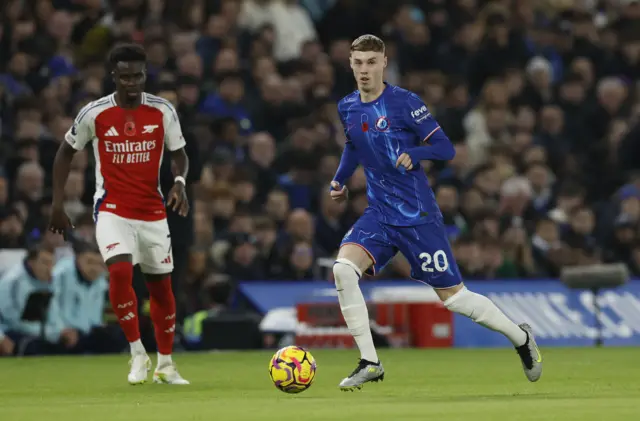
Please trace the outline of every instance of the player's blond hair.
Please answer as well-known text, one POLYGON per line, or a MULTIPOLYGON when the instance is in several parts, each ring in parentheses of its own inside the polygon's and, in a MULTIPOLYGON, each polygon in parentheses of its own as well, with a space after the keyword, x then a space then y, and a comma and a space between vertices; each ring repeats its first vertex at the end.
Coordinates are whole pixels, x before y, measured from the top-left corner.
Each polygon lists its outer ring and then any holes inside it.
POLYGON ((371 34, 367 34, 359 37, 352 42, 350 50, 352 51, 369 52, 369 51, 383 53, 385 52, 385 45, 381 38, 371 34))

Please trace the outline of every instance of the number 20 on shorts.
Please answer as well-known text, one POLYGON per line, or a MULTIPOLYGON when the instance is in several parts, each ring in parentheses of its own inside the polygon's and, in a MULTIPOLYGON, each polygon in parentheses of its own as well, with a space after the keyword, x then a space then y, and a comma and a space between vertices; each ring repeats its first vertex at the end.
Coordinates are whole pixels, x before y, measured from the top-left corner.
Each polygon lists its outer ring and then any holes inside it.
POLYGON ((442 250, 438 250, 432 255, 426 252, 421 253, 418 257, 422 260, 422 264, 421 268, 423 272, 434 272, 434 267, 437 272, 445 272, 449 267, 449 263, 447 259, 446 253, 442 250), (433 262, 433 267, 430 266, 433 262))

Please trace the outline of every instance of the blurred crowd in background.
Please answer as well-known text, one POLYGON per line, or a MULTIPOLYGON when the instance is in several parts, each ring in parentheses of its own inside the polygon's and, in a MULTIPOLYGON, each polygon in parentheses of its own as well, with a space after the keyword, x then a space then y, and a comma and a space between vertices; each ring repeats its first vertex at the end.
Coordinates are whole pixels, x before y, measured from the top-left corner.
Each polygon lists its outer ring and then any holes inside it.
MULTIPOLYGON (((385 39, 389 61, 385 79, 420 94, 458 151, 450 163, 432 162, 425 167, 443 213, 459 266, 466 279, 494 279, 556 277, 563 266, 605 262, 623 262, 640 275, 640 58, 640 0, 423 0, 419 1, 343 0, 4 0, 0 6, 0 249, 21 249, 39 243, 69 254, 61 237, 47 232, 53 156, 80 107, 115 89, 104 62, 109 49, 119 42, 139 42, 147 49, 149 74, 146 90, 174 102, 179 113, 192 164, 188 180, 192 211, 186 219, 170 213, 178 297, 183 314, 225 306, 232 282, 274 279, 309 280, 329 277, 318 262, 335 255, 342 236, 367 206, 365 174, 359 169, 350 181, 350 201, 340 204, 330 201, 327 188, 338 165, 345 140, 335 102, 356 88, 349 65, 350 42, 359 35, 370 32, 385 39)), ((75 225, 73 238, 93 241, 92 198, 94 191, 93 153, 90 149, 75 155, 64 204, 75 225)), ((388 279, 409 277, 406 261, 399 257, 379 276, 388 279)), ((166 192, 173 181, 167 164, 161 178, 166 192)))

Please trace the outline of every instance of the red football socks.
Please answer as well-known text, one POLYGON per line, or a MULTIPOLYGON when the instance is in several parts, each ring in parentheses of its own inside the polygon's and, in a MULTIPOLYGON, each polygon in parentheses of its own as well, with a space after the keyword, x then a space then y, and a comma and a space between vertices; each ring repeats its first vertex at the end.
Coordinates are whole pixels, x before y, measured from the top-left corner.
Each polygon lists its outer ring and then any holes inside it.
POLYGON ((171 283, 171 276, 167 277, 157 282, 146 282, 150 297, 150 307, 151 317, 154 327, 156 341, 159 354, 166 355, 170 355, 172 351, 174 339, 176 318, 176 305, 171 283))
POLYGON ((139 340, 140 336, 138 316, 138 305, 136 295, 132 285, 133 275, 133 265, 129 262, 117 262, 109 266, 109 282, 110 286, 109 293, 110 299, 114 312, 117 316, 121 327, 129 343, 139 340))

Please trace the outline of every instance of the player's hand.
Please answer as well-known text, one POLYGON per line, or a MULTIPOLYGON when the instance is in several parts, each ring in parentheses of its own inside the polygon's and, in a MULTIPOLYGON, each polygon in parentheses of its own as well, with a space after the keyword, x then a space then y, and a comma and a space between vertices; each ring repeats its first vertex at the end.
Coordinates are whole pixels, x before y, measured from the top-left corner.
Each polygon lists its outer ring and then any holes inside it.
POLYGON ((413 168, 413 163, 411 158, 410 155, 405 152, 401 154, 397 160, 395 167, 397 168, 400 166, 402 166, 408 170, 412 170, 413 168))
POLYGON ((347 185, 345 185, 341 187, 339 183, 336 181, 332 181, 331 184, 332 190, 331 188, 330 195, 331 197, 334 201, 341 202, 347 199, 348 197, 348 190, 346 186, 347 185))
POLYGON ((0 355, 13 355, 14 350, 15 348, 15 344, 8 336, 4 336, 0 341, 0 355))
POLYGON ((77 345, 79 339, 79 335, 77 329, 68 328, 61 331, 60 338, 62 343, 66 348, 71 349, 77 345))
POLYGON ((167 205, 170 208, 181 216, 185 217, 189 211, 189 205, 185 186, 179 181, 175 182, 172 188, 169 193, 169 199, 167 205))
POLYGON ((49 229, 51 232, 65 236, 70 230, 74 228, 63 207, 54 205, 52 209, 51 214, 49 225, 49 229))

